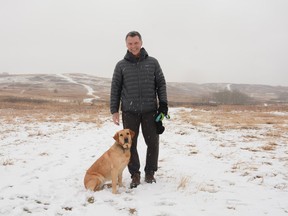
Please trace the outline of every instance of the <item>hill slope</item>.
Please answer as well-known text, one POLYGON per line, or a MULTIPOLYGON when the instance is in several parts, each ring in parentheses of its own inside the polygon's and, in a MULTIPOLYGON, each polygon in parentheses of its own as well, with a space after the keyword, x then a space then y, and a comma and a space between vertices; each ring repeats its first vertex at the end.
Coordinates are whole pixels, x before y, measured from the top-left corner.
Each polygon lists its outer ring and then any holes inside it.
MULTIPOLYGON (((109 101, 111 79, 98 77, 85 74, 26 74, 18 75, 0 74, 0 96, 4 96, 25 97, 37 99, 44 99, 68 101, 83 101, 90 102, 94 100, 109 101)), ((237 84, 219 83, 202 84, 188 83, 183 83, 167 82, 167 89, 170 104, 177 103, 206 103, 211 100, 213 93, 226 90, 227 91, 238 91, 252 98, 258 102, 263 102, 267 103, 272 102, 288 102, 288 87, 280 86, 258 85, 237 84)))

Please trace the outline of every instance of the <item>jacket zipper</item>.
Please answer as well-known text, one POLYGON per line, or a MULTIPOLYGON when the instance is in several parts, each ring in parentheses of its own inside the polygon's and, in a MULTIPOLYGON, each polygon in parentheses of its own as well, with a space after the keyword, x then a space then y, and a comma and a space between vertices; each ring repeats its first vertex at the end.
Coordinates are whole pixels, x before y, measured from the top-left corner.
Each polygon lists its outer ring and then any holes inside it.
POLYGON ((138 62, 136 64, 137 71, 138 77, 138 81, 139 95, 139 101, 140 111, 142 114, 143 109, 142 104, 142 88, 140 78, 140 68, 139 70, 140 65, 139 64, 139 59, 138 62))

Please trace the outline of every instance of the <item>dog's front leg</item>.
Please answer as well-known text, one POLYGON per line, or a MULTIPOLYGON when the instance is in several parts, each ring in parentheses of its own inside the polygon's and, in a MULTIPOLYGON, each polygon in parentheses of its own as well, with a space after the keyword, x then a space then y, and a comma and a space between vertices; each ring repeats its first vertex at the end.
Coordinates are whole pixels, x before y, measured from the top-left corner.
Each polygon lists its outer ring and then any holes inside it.
POLYGON ((116 169, 112 169, 111 173, 112 183, 112 193, 115 194, 117 193, 117 178, 118 174, 116 169))
POLYGON ((118 176, 118 183, 119 187, 124 187, 122 180, 122 171, 118 176))

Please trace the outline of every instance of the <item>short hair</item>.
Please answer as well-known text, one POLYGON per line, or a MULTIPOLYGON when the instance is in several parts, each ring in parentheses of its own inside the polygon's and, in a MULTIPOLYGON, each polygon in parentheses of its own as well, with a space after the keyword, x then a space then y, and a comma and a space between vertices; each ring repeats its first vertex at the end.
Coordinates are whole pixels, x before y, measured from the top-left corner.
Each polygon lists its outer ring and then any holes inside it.
POLYGON ((140 33, 136 31, 131 31, 126 35, 125 39, 126 41, 129 36, 132 37, 138 36, 141 41, 142 41, 142 38, 140 33))

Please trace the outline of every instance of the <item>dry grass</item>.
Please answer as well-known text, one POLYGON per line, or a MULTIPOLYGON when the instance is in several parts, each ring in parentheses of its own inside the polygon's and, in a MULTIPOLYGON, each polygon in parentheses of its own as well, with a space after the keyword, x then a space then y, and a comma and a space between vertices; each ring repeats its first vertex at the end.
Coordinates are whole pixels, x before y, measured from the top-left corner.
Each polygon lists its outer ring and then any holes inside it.
MULTIPOLYGON (((0 92, 0 120, 12 123, 16 121, 23 120, 26 122, 32 122, 36 121, 43 122, 55 122, 59 121, 64 122, 74 121, 95 123, 101 125, 104 119, 110 118, 109 103, 107 99, 104 101, 98 101, 92 105, 90 104, 85 104, 81 102, 85 96, 81 91, 74 94, 68 91, 63 96, 58 92, 41 92, 37 95, 33 94, 33 98, 27 96, 28 89, 25 95, 18 95, 7 92, 0 92), (70 100, 63 102, 56 101, 61 100, 70 98, 70 100), (57 100, 51 100, 57 94, 57 100)), ((234 129, 238 130, 245 129, 258 129, 264 126, 270 126, 271 130, 262 136, 271 137, 285 136, 285 131, 288 131, 288 105, 250 106, 222 106, 199 106, 191 107, 191 112, 184 109, 180 111, 177 115, 171 117, 181 121, 181 122, 190 124, 192 127, 207 124, 214 126, 219 131, 224 131, 228 129, 234 129)), ((251 134, 250 139, 258 139, 251 134)), ((184 130, 182 133, 186 133, 184 130)))
POLYGON ((206 107, 195 107, 189 112, 183 109, 176 118, 180 118, 182 122, 188 123, 194 126, 201 124, 207 124, 212 125, 218 128, 218 130, 235 129, 258 129, 265 125, 271 125, 274 129, 272 134, 271 132, 271 136, 281 136, 283 131, 288 130, 288 106, 283 105, 283 106, 276 105, 267 107, 261 106, 228 106, 206 107), (278 112, 286 113, 286 115, 280 115, 274 114, 278 112))
POLYGON ((75 121, 80 122, 95 123, 101 125, 103 122, 103 117, 106 117, 110 115, 109 108, 108 104, 104 102, 100 102, 92 105, 88 104, 71 103, 55 102, 47 101, 41 102, 33 100, 29 101, 5 102, 1 101, 0 106, 1 121, 8 123, 13 123, 20 120, 27 122, 66 122, 75 121))
POLYGON ((10 159, 8 159, 2 162, 3 167, 4 166, 7 166, 14 165, 14 162, 10 159))
POLYGON ((134 208, 129 208, 129 214, 132 215, 137 215, 137 210, 134 208))
POLYGON ((185 177, 181 178, 181 179, 177 188, 178 190, 181 189, 185 189, 188 185, 190 182, 190 178, 188 177, 185 177))
POLYGON ((276 149, 277 145, 277 144, 273 142, 269 142, 269 143, 261 147, 263 149, 261 150, 268 151, 274 151, 276 149))
POLYGON ((198 191, 206 192, 211 193, 215 193, 219 191, 219 188, 212 183, 206 183, 204 182, 198 185, 198 191))

